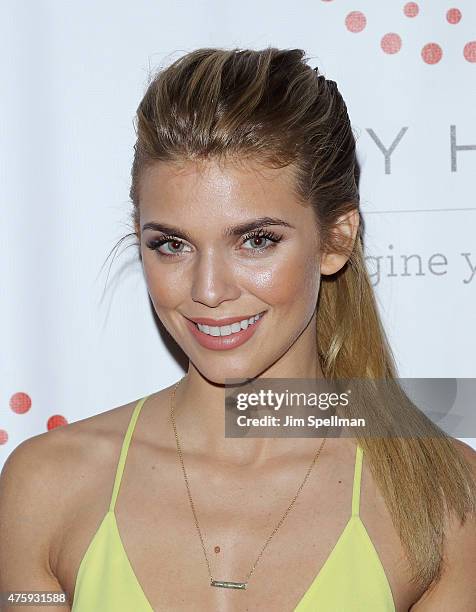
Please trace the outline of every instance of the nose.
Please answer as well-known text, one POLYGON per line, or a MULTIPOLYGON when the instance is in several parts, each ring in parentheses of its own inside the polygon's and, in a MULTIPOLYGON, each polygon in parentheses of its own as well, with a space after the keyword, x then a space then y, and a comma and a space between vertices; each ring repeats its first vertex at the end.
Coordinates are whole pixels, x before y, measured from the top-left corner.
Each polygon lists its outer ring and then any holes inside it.
POLYGON ((210 307, 216 307, 223 301, 236 299, 240 294, 240 290, 236 282, 235 274, 232 263, 220 251, 209 251, 198 256, 194 267, 192 271, 193 276, 192 283, 191 296, 192 300, 210 307))

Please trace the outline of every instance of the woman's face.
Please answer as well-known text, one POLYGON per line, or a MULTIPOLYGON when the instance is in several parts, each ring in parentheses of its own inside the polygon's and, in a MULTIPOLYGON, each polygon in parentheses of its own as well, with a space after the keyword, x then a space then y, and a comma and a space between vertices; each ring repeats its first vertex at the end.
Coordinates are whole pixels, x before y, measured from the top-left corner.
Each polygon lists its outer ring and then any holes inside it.
POLYGON ((223 382, 225 378, 256 377, 274 365, 266 375, 280 377, 294 371, 295 362, 316 357, 315 325, 309 325, 315 311, 320 282, 317 226, 312 207, 300 205, 291 191, 291 169, 271 169, 249 163, 219 165, 213 161, 199 163, 187 162, 181 165, 160 162, 146 171, 140 179, 140 201, 141 254, 148 290, 158 316, 167 330, 199 371, 212 382, 223 382), (244 321, 221 329, 220 321, 230 317, 244 321), (210 318, 209 325, 201 330, 191 319, 210 318), (260 313, 265 313, 254 324, 243 320, 260 313))

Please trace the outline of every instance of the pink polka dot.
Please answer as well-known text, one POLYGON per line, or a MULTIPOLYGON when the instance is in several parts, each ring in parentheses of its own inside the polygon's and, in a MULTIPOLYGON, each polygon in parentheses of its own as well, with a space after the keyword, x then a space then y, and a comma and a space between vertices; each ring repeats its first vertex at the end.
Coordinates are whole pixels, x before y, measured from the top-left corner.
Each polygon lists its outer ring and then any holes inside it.
POLYGON ((434 43, 428 43, 422 48, 421 55, 424 62, 428 64, 434 64, 438 63, 441 59, 443 53, 441 48, 438 44, 434 43))
POLYGON ((417 3, 413 2, 409 2, 407 3, 406 3, 403 10, 405 15, 408 17, 413 17, 417 16, 419 12, 419 8, 417 3))
POLYGON ((0 445, 5 444, 8 440, 8 434, 6 430, 0 429, 0 445))
POLYGON ((366 25, 366 17, 362 12, 358 11, 352 11, 346 16, 345 20, 345 24, 348 30, 355 33, 362 31, 366 25))
POLYGON ((448 23, 453 24, 458 24, 461 19, 462 15, 460 10, 456 8, 452 8, 447 11, 446 16, 448 23))
POLYGON ((17 392, 11 396, 9 403, 10 407, 12 411, 18 414, 22 414, 29 411, 32 404, 31 399, 29 395, 23 392, 17 392))
POLYGON ((380 45, 383 51, 388 54, 393 54, 399 52, 401 48, 402 43, 401 39, 399 35, 395 33, 388 33, 383 36, 381 40, 380 45))
POLYGON ((68 423, 65 417, 61 415, 53 415, 48 419, 47 424, 47 430, 51 430, 57 427, 65 425, 68 423))
POLYGON ((476 41, 471 41, 465 44, 463 51, 463 54, 466 60, 472 63, 476 63, 476 41))

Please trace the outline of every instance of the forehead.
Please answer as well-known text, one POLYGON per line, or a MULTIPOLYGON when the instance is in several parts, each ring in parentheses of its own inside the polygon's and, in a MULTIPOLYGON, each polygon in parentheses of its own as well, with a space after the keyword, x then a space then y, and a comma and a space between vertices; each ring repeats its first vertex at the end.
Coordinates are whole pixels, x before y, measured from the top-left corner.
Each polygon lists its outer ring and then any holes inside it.
POLYGON ((259 163, 246 160, 219 162, 215 160, 202 161, 158 162, 146 169, 140 179, 139 195, 141 215, 144 218, 159 211, 173 210, 178 216, 182 210, 188 214, 206 209, 212 213, 226 215, 227 211, 234 216, 258 210, 295 212, 299 207, 297 197, 294 191, 294 174, 292 166, 277 169, 266 167, 259 163))

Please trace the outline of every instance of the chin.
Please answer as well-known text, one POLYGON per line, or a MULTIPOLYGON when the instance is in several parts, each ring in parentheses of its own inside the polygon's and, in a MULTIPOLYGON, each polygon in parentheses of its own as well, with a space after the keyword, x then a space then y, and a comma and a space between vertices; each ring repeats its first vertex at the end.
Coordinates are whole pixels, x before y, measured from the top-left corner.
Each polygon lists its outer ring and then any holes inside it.
POLYGON ((202 376, 212 384, 221 385, 232 385, 245 383, 257 377, 261 370, 255 367, 251 368, 247 365, 237 366, 234 367, 226 364, 222 365, 218 364, 214 368, 209 362, 205 367, 201 367, 199 363, 193 362, 194 366, 202 376))

